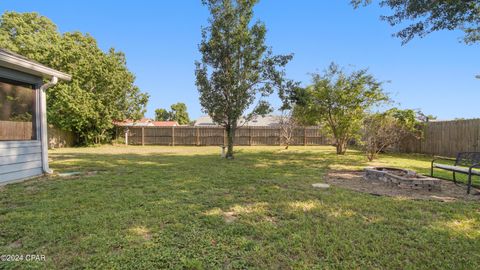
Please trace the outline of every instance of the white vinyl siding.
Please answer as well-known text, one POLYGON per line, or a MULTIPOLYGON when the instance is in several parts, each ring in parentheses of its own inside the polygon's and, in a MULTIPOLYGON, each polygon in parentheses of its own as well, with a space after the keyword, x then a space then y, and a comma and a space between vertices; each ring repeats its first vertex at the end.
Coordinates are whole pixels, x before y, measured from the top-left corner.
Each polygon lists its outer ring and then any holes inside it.
POLYGON ((42 168, 42 150, 40 141, 26 141, 22 142, 16 141, 5 141, 0 143, 0 184, 2 184, 22 179, 41 175, 43 173, 42 168))

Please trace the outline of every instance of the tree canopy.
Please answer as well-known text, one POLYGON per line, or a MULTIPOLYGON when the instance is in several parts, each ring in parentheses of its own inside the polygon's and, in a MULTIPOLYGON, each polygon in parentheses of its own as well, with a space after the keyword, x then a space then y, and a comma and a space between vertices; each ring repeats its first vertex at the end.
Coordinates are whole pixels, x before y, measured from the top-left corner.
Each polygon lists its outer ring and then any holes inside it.
POLYGON ((381 82, 377 81, 373 76, 369 74, 367 69, 363 69, 347 73, 333 62, 323 74, 312 74, 312 84, 302 91, 298 91, 299 96, 297 106, 305 122, 324 126, 334 138, 337 150, 337 154, 345 154, 348 142, 352 139, 357 137, 362 126, 362 122, 368 110, 374 106, 389 100, 388 96, 384 93, 381 82))
POLYGON ((65 130, 69 130, 79 134, 82 143, 86 144, 103 142, 110 138, 109 132, 113 126, 113 120, 122 120, 127 118, 138 119, 143 116, 148 99, 148 95, 142 92, 134 84, 135 76, 126 68, 126 59, 124 54, 112 48, 106 52, 101 50, 92 36, 78 32, 68 32, 60 35, 55 24, 47 18, 36 13, 5 12, 0 19, 0 46, 48 66, 62 71, 72 75, 72 81, 67 83, 60 83, 47 91, 48 122, 65 130))
POLYGON ((158 121, 169 121, 170 119, 170 114, 166 109, 162 108, 159 108, 155 110, 155 120, 158 121))
MULTIPOLYGON (((379 6, 386 7, 393 9, 393 14, 380 17, 393 26, 402 25, 409 23, 406 27, 394 34, 401 39, 403 44, 407 43, 416 36, 423 37, 432 32, 442 30, 460 30, 464 32, 463 41, 468 44, 475 43, 480 41, 480 0, 381 0, 379 6)), ((351 0, 351 3, 356 7, 370 4, 373 0, 351 0)))
POLYGON ((295 83, 284 79, 284 72, 282 68, 292 59, 292 55, 273 55, 270 49, 265 45, 266 26, 261 22, 252 22, 254 5, 259 1, 256 0, 204 0, 203 4, 207 6, 210 12, 209 26, 202 29, 202 40, 199 46, 202 57, 201 61, 196 61, 196 83, 200 96, 200 102, 204 112, 208 113, 214 122, 225 127, 227 132, 228 144, 227 158, 233 158, 233 142, 239 119, 245 114, 247 109, 253 107, 252 111, 247 114, 247 119, 259 114, 266 114, 271 110, 270 106, 263 98, 273 93, 275 89, 282 92, 295 83))
POLYGON ((187 111, 187 107, 185 103, 177 102, 179 103, 173 104, 171 106, 171 110, 170 115, 171 113, 171 120, 177 122, 181 125, 186 125, 190 123, 190 119, 187 111))
POLYGON ((181 102, 177 102, 179 103, 172 104, 170 108, 172 110, 168 111, 164 108, 160 108, 155 110, 155 120, 158 121, 175 121, 181 125, 186 125, 190 124, 190 120, 186 104, 181 102))

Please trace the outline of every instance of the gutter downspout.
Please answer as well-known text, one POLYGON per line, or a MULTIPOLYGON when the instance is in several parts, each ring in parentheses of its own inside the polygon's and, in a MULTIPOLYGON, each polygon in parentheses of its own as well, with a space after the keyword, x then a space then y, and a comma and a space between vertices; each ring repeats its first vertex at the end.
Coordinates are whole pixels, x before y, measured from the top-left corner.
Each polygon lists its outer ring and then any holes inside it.
POLYGON ((54 76, 51 79, 51 81, 44 84, 39 88, 40 93, 40 121, 41 139, 42 161, 42 168, 44 173, 50 174, 54 172, 49 168, 48 159, 48 136, 47 132, 48 128, 47 123, 47 119, 46 96, 46 90, 51 87, 58 83, 58 78, 54 76))

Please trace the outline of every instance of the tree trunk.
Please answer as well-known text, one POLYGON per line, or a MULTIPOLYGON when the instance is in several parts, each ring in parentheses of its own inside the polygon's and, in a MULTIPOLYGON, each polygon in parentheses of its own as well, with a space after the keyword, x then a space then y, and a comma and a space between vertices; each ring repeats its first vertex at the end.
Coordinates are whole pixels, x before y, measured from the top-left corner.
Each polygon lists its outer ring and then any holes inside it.
POLYGON ((234 159, 233 148, 234 144, 235 128, 233 127, 228 127, 226 128, 227 134, 227 152, 225 157, 228 159, 234 159))
POLYGON ((346 140, 337 140, 336 147, 336 153, 339 155, 343 155, 345 154, 347 149, 347 145, 346 140))
POLYGON ((369 162, 373 161, 373 160, 375 156, 375 154, 368 150, 367 151, 367 157, 368 161, 371 161, 369 162))

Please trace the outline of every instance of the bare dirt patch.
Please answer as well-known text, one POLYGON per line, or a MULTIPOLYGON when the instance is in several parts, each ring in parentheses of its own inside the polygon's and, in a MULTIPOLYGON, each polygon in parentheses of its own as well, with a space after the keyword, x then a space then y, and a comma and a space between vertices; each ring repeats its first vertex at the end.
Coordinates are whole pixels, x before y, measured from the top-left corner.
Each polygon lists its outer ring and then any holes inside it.
POLYGON ((90 177, 95 176, 105 171, 93 170, 95 171, 78 171, 68 172, 56 173, 52 175, 54 177, 58 177, 66 179, 74 179, 90 177))
POLYGON ((151 240, 152 236, 152 235, 149 229, 143 226, 138 226, 130 229, 130 232, 135 235, 138 236, 142 237, 145 240, 151 240))
POLYGON ((230 223, 234 222, 237 218, 236 213, 234 212, 223 212, 223 216, 226 223, 230 223))
POLYGON ((23 246, 22 241, 19 239, 11 243, 6 247, 10 248, 19 248, 23 246))
POLYGON ((462 184, 456 184, 451 181, 442 180, 441 185, 441 191, 434 191, 420 190, 405 188, 400 188, 386 184, 382 181, 370 180, 365 180, 363 177, 364 171, 330 171, 325 177, 325 182, 335 186, 337 186, 356 191, 370 194, 378 196, 386 196, 399 197, 409 199, 434 200, 447 202, 461 200, 480 200, 480 190, 474 188, 469 196, 466 193, 466 186, 462 184))

